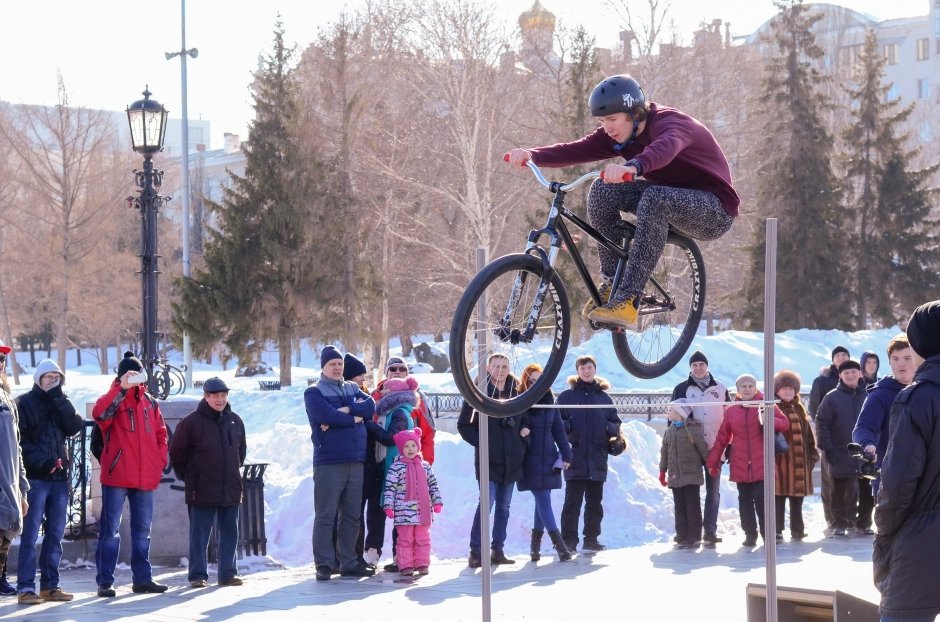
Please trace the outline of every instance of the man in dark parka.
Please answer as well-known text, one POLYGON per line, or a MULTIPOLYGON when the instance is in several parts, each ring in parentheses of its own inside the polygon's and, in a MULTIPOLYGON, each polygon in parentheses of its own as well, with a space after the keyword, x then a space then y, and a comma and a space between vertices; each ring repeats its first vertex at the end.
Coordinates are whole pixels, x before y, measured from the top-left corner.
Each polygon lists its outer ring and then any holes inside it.
POLYGON ((877 530, 873 558, 875 582, 881 593, 882 622, 902 620, 909 622, 932 621, 940 612, 940 592, 937 588, 936 568, 940 554, 940 421, 940 299, 920 306, 914 311, 907 328, 908 341, 919 358, 925 359, 918 367, 912 384, 901 390, 892 407, 887 450, 882 466, 880 485, 874 519, 877 530))
POLYGON ((243 421, 231 408, 228 399, 229 388, 222 379, 215 377, 207 380, 203 386, 204 396, 194 411, 177 424, 169 449, 169 457, 176 476, 184 482, 190 523, 189 560, 188 578, 192 587, 196 588, 208 586, 207 553, 210 531, 214 521, 218 519, 218 584, 224 586, 241 586, 242 580, 237 576, 236 551, 238 539, 238 516, 242 495, 241 467, 246 457, 246 435, 243 421))

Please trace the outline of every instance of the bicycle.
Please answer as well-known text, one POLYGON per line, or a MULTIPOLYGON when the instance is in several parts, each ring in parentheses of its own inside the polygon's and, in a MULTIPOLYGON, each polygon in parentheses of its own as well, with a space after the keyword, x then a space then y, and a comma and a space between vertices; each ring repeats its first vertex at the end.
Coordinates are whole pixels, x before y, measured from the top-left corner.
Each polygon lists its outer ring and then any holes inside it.
MULTIPOLYGON (((449 350, 454 379, 460 393, 473 408, 492 416, 510 417, 532 407, 552 386, 567 354, 571 325, 568 295, 555 265, 559 253, 564 246, 595 305, 605 304, 569 231, 566 220, 619 257, 614 279, 614 292, 621 281, 637 226, 626 219, 617 222, 625 237, 619 244, 604 236, 564 205, 567 192, 603 175, 599 171, 590 172, 569 183, 546 180, 537 164, 526 162, 538 181, 554 195, 545 226, 530 231, 524 252, 505 255, 490 262, 470 281, 459 301, 453 317, 449 350), (506 399, 495 399, 486 394, 486 367, 491 356, 504 356, 509 362, 509 373, 518 380, 528 363, 541 363, 543 370, 538 380, 525 393, 506 399), (547 246, 542 243, 543 236, 550 240, 547 246)), ((693 240, 670 228, 663 252, 639 300, 637 327, 633 330, 590 322, 593 329, 610 329, 618 361, 635 376, 644 379, 660 377, 678 363, 690 347, 703 312, 705 297, 705 268, 700 250, 693 240)))
POLYGON ((155 393, 154 398, 161 400, 166 400, 169 395, 181 394, 186 390, 185 373, 187 366, 185 365, 179 368, 172 365, 165 359, 158 360, 153 368, 155 393))

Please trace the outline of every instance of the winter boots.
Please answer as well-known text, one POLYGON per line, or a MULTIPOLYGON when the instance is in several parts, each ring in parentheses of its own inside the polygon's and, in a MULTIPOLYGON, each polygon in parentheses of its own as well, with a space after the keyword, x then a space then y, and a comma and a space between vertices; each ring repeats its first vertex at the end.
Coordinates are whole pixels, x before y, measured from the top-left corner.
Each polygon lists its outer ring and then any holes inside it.
POLYGON ((536 562, 540 560, 540 548, 542 539, 544 532, 543 530, 539 530, 533 529, 531 532, 530 557, 532 562, 536 562))
POLYGON ((559 530, 549 531, 549 536, 561 562, 572 560, 572 554, 568 549, 563 539, 559 530))
POLYGON ((505 555, 502 549, 494 548, 491 553, 491 563, 494 565, 510 565, 515 564, 515 561, 505 556, 505 555))

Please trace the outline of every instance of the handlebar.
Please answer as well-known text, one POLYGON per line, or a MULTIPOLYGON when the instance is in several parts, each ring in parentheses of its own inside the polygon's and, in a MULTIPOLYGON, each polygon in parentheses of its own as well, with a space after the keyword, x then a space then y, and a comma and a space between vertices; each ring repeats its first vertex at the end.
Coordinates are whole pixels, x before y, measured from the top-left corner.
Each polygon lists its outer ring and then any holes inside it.
MULTIPOLYGON (((585 174, 573 181, 564 184, 559 187, 559 191, 566 192, 578 187, 588 181, 598 178, 604 181, 604 171, 593 171, 585 174)), ((544 176, 540 168, 530 160, 525 160, 525 163, 532 171, 537 180, 545 187, 551 188, 551 183, 544 176)), ((635 180, 635 175, 626 171, 620 181, 630 182, 635 180)), ((509 153, 505 153, 503 158, 506 163, 510 158, 509 153)))

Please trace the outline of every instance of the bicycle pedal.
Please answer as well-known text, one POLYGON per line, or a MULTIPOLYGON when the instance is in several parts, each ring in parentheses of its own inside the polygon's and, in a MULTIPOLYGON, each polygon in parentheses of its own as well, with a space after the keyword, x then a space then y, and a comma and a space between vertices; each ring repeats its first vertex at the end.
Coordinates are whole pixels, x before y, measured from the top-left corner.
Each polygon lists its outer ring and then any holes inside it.
POLYGON ((596 331, 603 330, 607 330, 613 333, 623 333, 626 331, 625 327, 619 325, 613 324, 602 323, 591 320, 589 320, 588 323, 592 329, 596 331))

